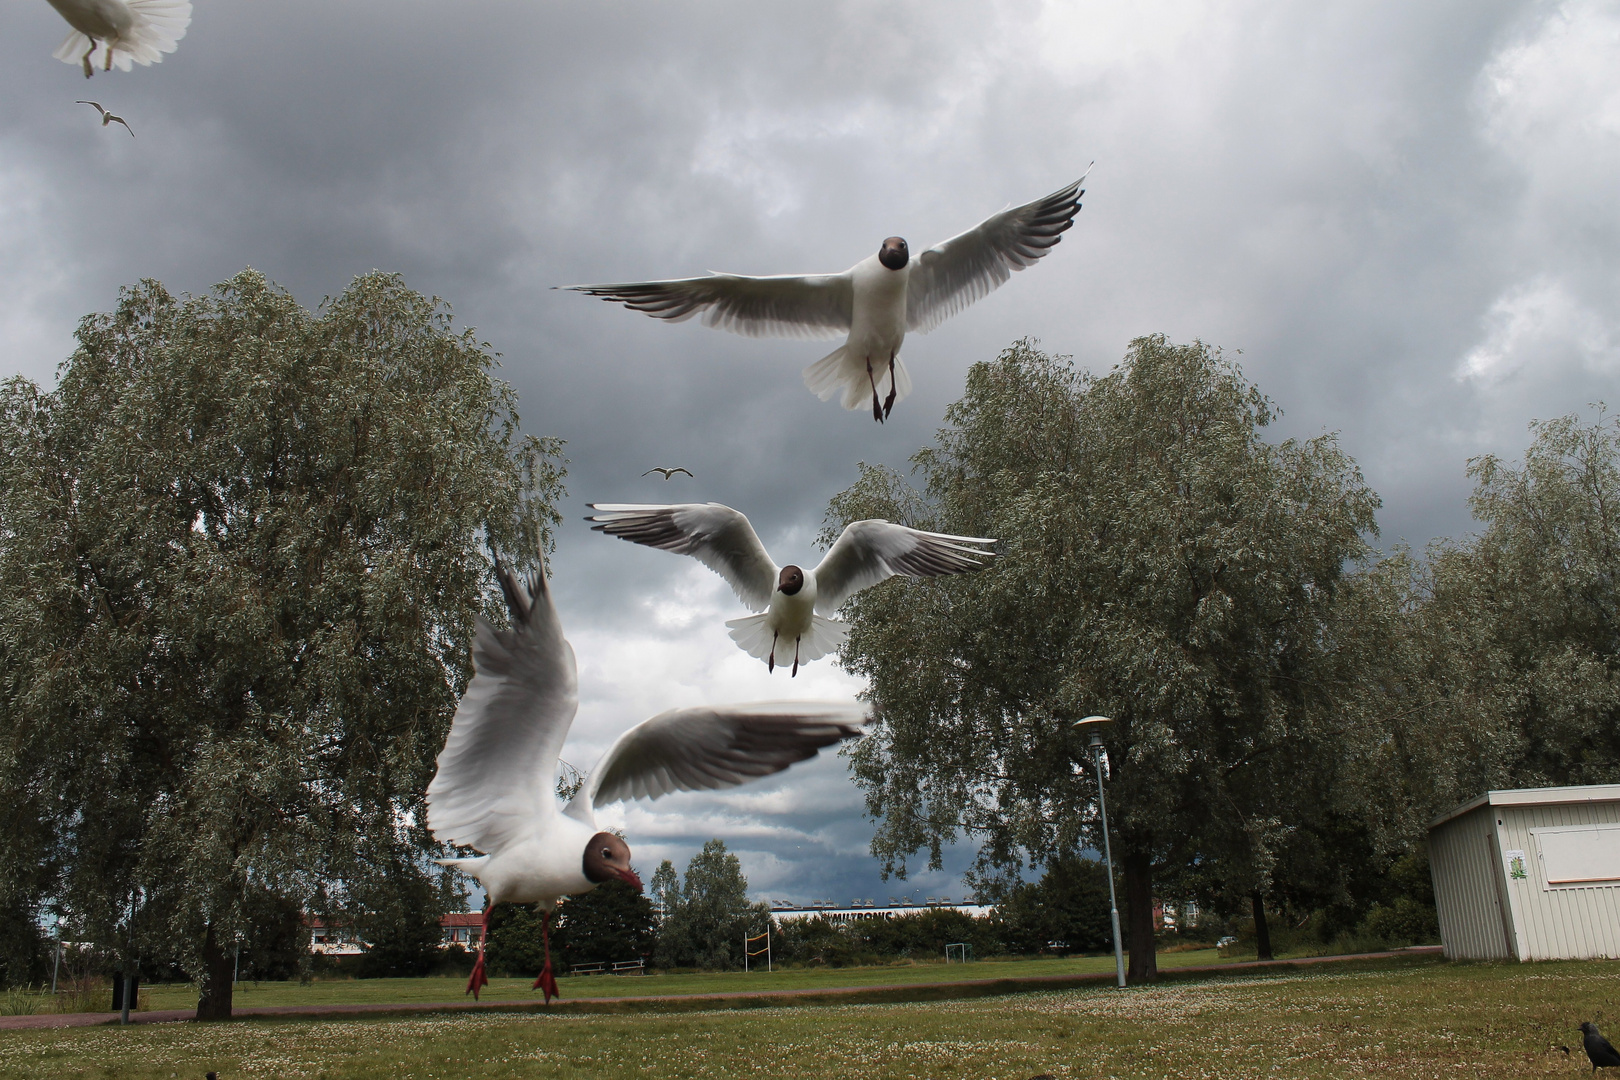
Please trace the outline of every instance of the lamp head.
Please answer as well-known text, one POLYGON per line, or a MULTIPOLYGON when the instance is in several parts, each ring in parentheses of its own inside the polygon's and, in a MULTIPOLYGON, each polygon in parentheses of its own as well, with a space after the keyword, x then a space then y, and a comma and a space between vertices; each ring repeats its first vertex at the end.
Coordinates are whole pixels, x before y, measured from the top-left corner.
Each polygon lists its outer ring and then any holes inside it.
POLYGON ((1099 715, 1093 715, 1074 722, 1071 727, 1088 730, 1090 734, 1089 745, 1093 748, 1099 748, 1102 744, 1100 732, 1103 726, 1114 722, 1111 718, 1099 715))

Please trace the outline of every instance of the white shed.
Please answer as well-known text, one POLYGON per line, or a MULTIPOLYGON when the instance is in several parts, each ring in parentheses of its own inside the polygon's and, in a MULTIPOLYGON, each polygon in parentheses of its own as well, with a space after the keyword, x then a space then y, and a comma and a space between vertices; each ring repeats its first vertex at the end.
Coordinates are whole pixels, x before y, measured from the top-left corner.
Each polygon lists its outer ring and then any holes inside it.
POLYGON ((1444 953, 1448 958, 1530 960, 1620 957, 1620 784, 1491 791, 1437 818, 1429 826, 1431 869, 1444 953))

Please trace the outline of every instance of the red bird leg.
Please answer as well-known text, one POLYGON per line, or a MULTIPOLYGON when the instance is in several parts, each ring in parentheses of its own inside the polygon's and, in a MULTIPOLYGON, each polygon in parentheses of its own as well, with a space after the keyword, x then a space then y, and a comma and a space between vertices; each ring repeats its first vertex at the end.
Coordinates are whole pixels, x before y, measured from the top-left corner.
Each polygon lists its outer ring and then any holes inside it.
POLYGON ((482 926, 477 959, 469 979, 466 992, 471 992, 478 1001, 480 989, 489 982, 485 966, 485 948, 489 928, 492 905, 486 898, 486 905, 483 912, 482 926))
POLYGON ((773 644, 768 659, 768 673, 774 672, 774 651, 777 638, 777 634, 773 633, 773 644))
POLYGON ((866 361, 866 368, 872 392, 874 419, 879 422, 883 422, 883 413, 869 356, 866 361))
POLYGON ((897 395, 897 386, 895 369, 896 365, 896 359, 895 354, 891 352, 891 357, 889 365, 889 372, 891 387, 883 403, 882 413, 885 418, 890 414, 897 395))
POLYGON ((532 987, 542 989, 547 1006, 553 997, 560 997, 560 991, 555 980, 549 948, 549 926, 552 913, 548 911, 543 914, 543 941, 545 952, 545 959, 543 968, 532 987))
POLYGON ((799 647, 800 639, 796 637, 795 644, 795 653, 791 677, 796 677, 797 670, 799 665, 799 647))

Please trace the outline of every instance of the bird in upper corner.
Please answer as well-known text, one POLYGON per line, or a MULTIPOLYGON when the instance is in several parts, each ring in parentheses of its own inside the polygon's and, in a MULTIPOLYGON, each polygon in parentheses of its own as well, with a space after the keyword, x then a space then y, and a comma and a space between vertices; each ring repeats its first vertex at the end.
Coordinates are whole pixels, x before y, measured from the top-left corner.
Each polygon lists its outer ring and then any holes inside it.
POLYGON ((95 107, 101 115, 101 126, 106 127, 115 122, 124 125, 133 138, 133 130, 123 117, 111 113, 98 102, 86 100, 79 100, 74 103, 86 104, 95 107))
POLYGON ((779 647, 792 650, 792 676, 802 664, 821 658, 838 647, 848 628, 830 617, 854 594, 897 574, 924 577, 963 573, 983 568, 995 554, 983 548, 996 540, 925 532, 874 518, 850 523, 813 571, 794 565, 775 565, 745 515, 723 504, 603 504, 594 504, 593 529, 635 543, 693 556, 726 579, 746 606, 760 614, 726 622, 730 635, 746 653, 767 662, 768 670, 774 671, 779 647))
POLYGON ((1080 208, 1082 178, 1041 199, 997 213, 966 232, 913 256, 904 238, 886 237, 876 253, 840 274, 753 277, 713 272, 707 277, 628 283, 565 286, 667 321, 678 322, 702 313, 705 325, 750 336, 847 337, 843 345, 802 372, 807 387, 825 401, 841 390, 845 409, 861 409, 869 393, 874 419, 881 423, 910 389, 911 381, 899 353, 907 331, 925 332, 1006 282, 1011 274, 1035 263, 1062 239, 1080 208), (888 393, 879 398, 885 379, 888 393))
POLYGON ((558 993, 549 953, 549 918, 559 900, 616 879, 642 889, 625 839, 596 825, 595 810, 611 802, 655 798, 671 792, 726 788, 776 773, 816 756, 821 749, 858 736, 866 719, 856 702, 771 702, 669 710, 633 726, 616 740, 560 810, 555 788, 562 748, 578 707, 577 670, 573 649, 564 637, 545 577, 535 574, 524 585, 498 561, 495 569, 510 615, 511 627, 502 631, 479 615, 472 654, 475 673, 459 703, 427 797, 427 826, 439 842, 475 848, 479 856, 439 860, 479 880, 488 897, 478 955, 467 989, 476 997, 486 982, 484 947, 495 902, 538 903, 543 913, 544 966, 534 985, 549 1000, 558 993))
POLYGON ((682 473, 695 479, 692 473, 684 467, 675 467, 671 468, 659 467, 655 467, 642 474, 643 478, 655 472, 660 473, 665 481, 669 481, 674 473, 682 473))
POLYGON ((1599 1031, 1595 1024, 1590 1022, 1583 1022, 1578 1026, 1583 1034, 1583 1046, 1595 1072, 1599 1067, 1620 1067, 1620 1052, 1599 1031))
POLYGON ((73 29, 53 55, 63 62, 82 65, 86 79, 91 77, 98 62, 106 72, 116 66, 123 71, 130 71, 133 63, 145 65, 161 62, 163 53, 172 53, 188 28, 192 13, 191 0, 48 0, 73 29))

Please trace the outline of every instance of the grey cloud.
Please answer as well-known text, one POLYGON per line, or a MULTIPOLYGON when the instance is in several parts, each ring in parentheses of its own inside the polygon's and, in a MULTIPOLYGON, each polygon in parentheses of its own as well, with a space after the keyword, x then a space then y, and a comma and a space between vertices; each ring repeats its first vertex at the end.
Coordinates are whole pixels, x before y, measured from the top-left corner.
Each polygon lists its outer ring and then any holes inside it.
MULTIPOLYGON (((1026 334, 1103 372, 1136 335, 1155 331, 1225 345, 1285 411, 1279 435, 1338 432, 1383 497, 1386 542, 1466 532, 1467 457, 1523 450, 1526 423, 1614 395, 1620 254, 1617 18, 1613 3, 1275 4, 615 4, 356 2, 200 3, 188 36, 160 66, 85 79, 49 56, 66 29, 47 3, 13 3, 0 44, 0 323, 6 370, 48 380, 81 314, 112 307, 118 287, 145 275, 197 292, 251 263, 312 305, 372 267, 401 271, 413 287, 443 296, 502 353, 529 430, 566 437, 572 462, 567 523, 554 564, 565 622, 604 683, 587 691, 580 729, 616 730, 698 692, 731 700, 805 691, 745 668, 717 623, 741 613, 722 586, 705 591, 682 560, 589 534, 584 501, 718 500, 746 511, 772 546, 808 545, 828 496, 853 480, 857 460, 899 465, 932 435, 969 366, 1026 334), (671 327, 550 286, 726 270, 748 273, 842 270, 892 232, 926 245, 1070 179, 1098 160, 1077 225, 1042 263, 905 350, 918 387, 885 427, 815 400, 798 381, 821 343, 734 338, 690 323, 671 327), (135 124, 137 139, 112 139, 75 100, 87 90, 135 124), (646 629, 649 603, 688 605, 693 622, 646 629), (698 477, 669 483, 638 475, 652 464, 682 464, 698 477)), ((781 857, 811 883, 874 865, 844 850, 868 834, 854 791, 832 848, 781 857)))

